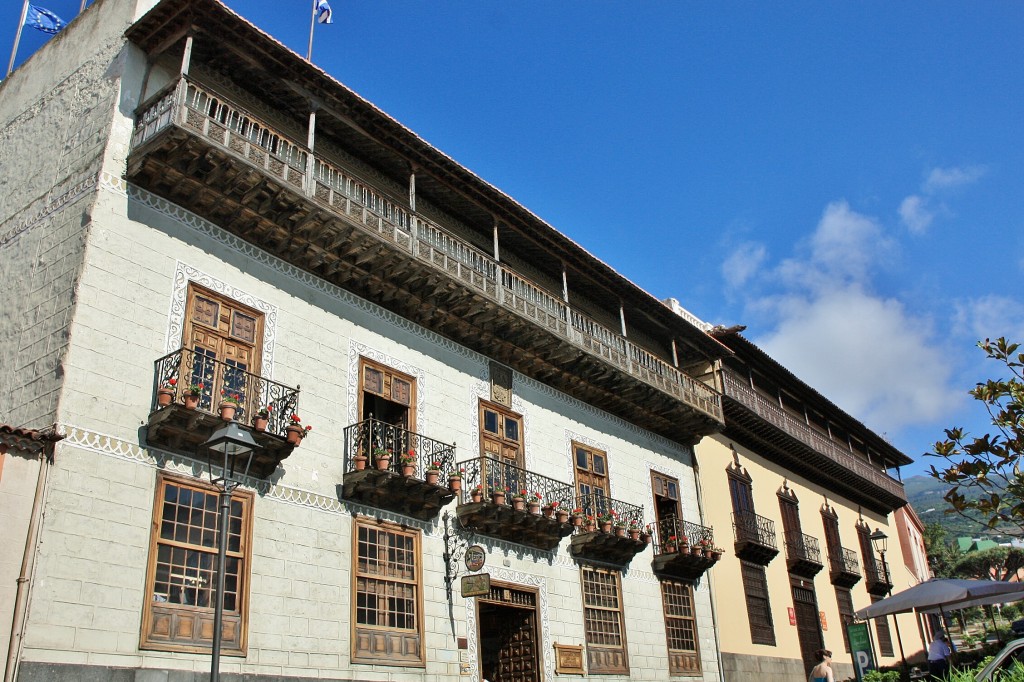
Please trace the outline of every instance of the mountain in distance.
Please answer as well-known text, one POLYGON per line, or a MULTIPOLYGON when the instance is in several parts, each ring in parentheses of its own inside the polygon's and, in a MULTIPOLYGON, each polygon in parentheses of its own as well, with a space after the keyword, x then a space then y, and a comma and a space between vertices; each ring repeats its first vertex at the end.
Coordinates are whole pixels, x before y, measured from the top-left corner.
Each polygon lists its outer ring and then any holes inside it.
POLYGON ((1001 533, 999 527, 990 530, 983 524, 965 518, 954 512, 946 513, 952 507, 942 498, 949 489, 949 485, 929 476, 919 475, 903 479, 904 488, 908 501, 924 524, 938 523, 947 531, 946 542, 953 542, 957 537, 988 538, 998 542, 1010 541, 1012 529, 1006 527, 1001 533))

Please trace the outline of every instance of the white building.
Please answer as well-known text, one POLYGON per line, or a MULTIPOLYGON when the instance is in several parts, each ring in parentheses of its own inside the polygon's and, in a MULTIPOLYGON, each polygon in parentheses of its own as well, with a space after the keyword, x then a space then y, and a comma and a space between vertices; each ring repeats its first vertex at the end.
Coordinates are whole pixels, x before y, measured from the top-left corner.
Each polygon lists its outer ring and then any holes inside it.
POLYGON ((12 623, 6 679, 25 681, 199 679, 210 666, 217 508, 203 444, 223 422, 217 410, 224 397, 237 401, 235 418, 260 444, 252 469, 231 502, 221 669, 254 680, 551 680, 561 673, 601 674, 603 679, 720 678, 708 574, 715 539, 698 505, 691 444, 725 425, 713 368, 725 348, 515 202, 214 0, 99 0, 0 86, 0 157, 6 191, 0 194, 0 271, 6 286, 0 354, 0 422, 38 430, 57 423, 52 464, 34 454, 0 473, 0 499, 23 501, 17 520, 0 528, 0 540, 15 553, 0 586, 0 621, 12 623), (477 483, 538 495, 542 503, 656 527, 654 545, 470 495, 477 483), (413 471, 357 469, 358 455, 416 454, 413 471), (663 551, 671 534, 709 542, 706 556, 663 551), (486 574, 491 583, 481 596, 463 596, 462 577, 486 574), (286 439, 292 414, 313 428, 297 447, 286 439), (482 546, 486 565, 471 572, 462 557, 471 545, 482 546), (462 470, 462 492, 454 495, 446 478, 462 470), (435 461, 442 479, 428 482, 435 461), (253 421, 268 408, 267 426, 253 421))

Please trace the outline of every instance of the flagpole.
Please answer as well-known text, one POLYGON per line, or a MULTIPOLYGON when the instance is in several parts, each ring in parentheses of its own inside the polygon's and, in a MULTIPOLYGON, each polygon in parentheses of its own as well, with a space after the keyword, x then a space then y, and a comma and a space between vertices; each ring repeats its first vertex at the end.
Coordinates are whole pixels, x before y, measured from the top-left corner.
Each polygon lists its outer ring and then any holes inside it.
POLYGON ((18 29, 14 43, 10 60, 6 75, 9 76, 13 70, 17 51, 20 41, 21 36, 27 15, 27 11, 29 6, 29 0, 25 0, 19 23, 18 29))
POLYGON ((311 22, 310 27, 308 47, 307 54, 307 61, 311 61, 311 56, 312 50, 314 29, 316 21, 316 14, 317 16, 316 5, 314 1, 313 9, 311 15, 311 22))

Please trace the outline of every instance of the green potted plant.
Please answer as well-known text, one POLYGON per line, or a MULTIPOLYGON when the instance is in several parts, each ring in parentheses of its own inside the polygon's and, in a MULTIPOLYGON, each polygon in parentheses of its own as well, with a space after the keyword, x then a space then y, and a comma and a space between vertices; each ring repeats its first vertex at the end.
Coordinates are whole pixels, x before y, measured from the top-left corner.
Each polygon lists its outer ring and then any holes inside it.
POLYGON ((259 432, 264 432, 268 426, 272 405, 267 405, 260 408, 253 417, 253 429, 259 432))
POLYGON ((312 429, 311 425, 302 426, 300 417, 296 414, 290 415, 290 422, 286 429, 286 435, 288 444, 295 446, 299 445, 302 439, 304 439, 312 429))
POLYGON ((175 395, 177 380, 176 378, 170 378, 158 389, 157 396, 157 403, 158 407, 166 407, 172 403, 175 395))
POLYGON ((390 467, 393 454, 392 450, 377 446, 373 451, 374 464, 377 470, 388 470, 390 467))
POLYGON ((200 382, 192 382, 182 396, 183 403, 186 409, 196 409, 201 395, 204 389, 204 384, 200 382))
POLYGON ((227 392, 221 388, 221 401, 218 408, 221 418, 226 421, 232 421, 240 405, 241 399, 239 394, 227 392))
POLYGON ((416 453, 414 449, 410 448, 400 456, 400 460, 403 476, 410 477, 415 474, 416 464, 416 453))

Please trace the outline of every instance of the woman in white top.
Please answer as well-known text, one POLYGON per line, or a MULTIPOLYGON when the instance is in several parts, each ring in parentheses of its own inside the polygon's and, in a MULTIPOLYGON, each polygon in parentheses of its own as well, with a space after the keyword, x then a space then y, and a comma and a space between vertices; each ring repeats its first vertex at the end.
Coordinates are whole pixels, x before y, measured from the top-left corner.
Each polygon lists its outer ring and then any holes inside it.
POLYGON ((830 666, 832 654, 830 650, 820 649, 815 652, 815 657, 820 661, 811 671, 809 678, 809 682, 835 682, 834 674, 830 666))

